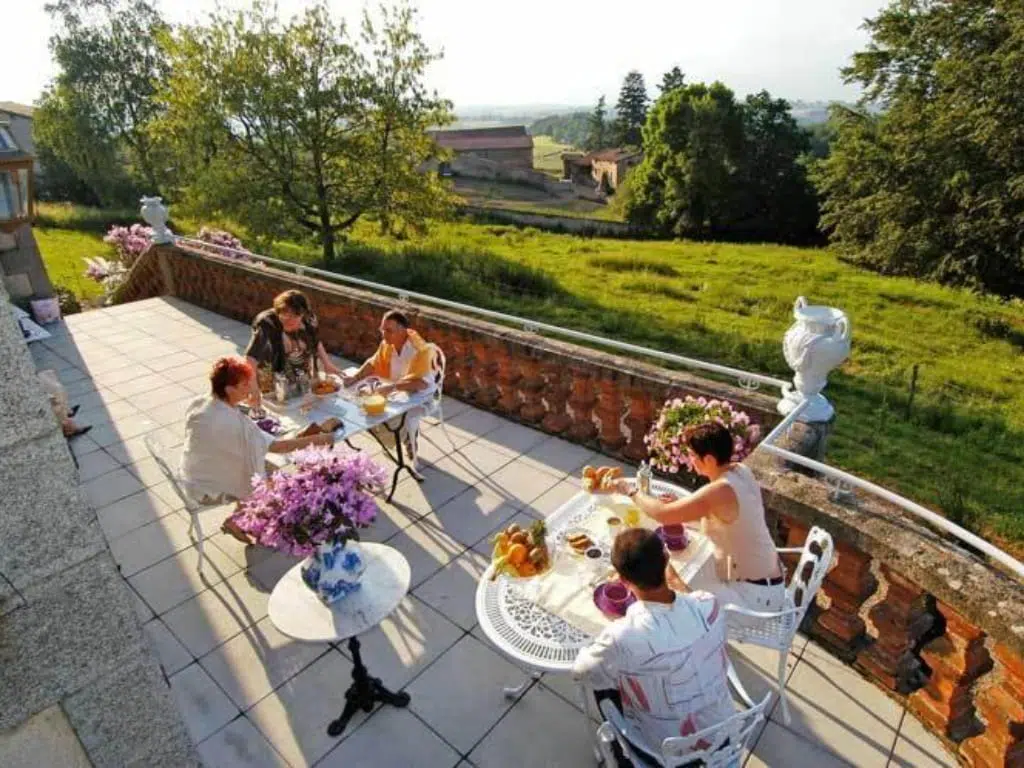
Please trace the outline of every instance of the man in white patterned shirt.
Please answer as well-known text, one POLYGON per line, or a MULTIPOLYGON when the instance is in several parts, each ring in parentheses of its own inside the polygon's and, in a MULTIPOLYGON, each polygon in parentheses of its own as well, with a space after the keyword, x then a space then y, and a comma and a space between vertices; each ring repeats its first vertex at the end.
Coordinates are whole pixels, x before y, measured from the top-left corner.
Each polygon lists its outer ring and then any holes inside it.
POLYGON ((725 618, 715 597, 708 592, 677 593, 665 583, 668 558, 661 540, 651 531, 637 527, 618 534, 613 545, 612 560, 621 580, 638 598, 622 618, 609 625, 590 646, 580 651, 574 666, 574 677, 588 681, 599 701, 608 697, 617 705, 639 738, 635 750, 641 759, 659 751, 664 738, 689 735, 723 721, 735 713, 727 681, 726 632, 725 618))

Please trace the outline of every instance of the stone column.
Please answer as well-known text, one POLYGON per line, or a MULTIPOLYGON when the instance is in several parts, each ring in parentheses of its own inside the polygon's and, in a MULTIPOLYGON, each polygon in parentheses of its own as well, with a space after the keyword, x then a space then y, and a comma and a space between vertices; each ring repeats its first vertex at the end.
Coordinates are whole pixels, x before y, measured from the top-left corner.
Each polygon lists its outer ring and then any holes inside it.
POLYGON ((928 643, 921 651, 922 658, 933 670, 927 686, 909 696, 908 703, 911 711, 934 730, 954 741, 960 741, 976 732, 976 722, 970 689, 975 680, 992 667, 992 661, 984 645, 985 633, 962 617, 949 606, 939 601, 936 607, 946 620, 946 630, 944 634, 928 643))
POLYGON ((959 751, 971 766, 1024 766, 1024 661, 1006 646, 996 642, 992 651, 998 666, 990 677, 991 683, 978 691, 975 697, 975 704, 985 723, 985 731, 980 735, 964 740, 959 751))
POLYGON ((476 381, 478 386, 475 396, 476 403, 489 410, 493 409, 499 397, 499 391, 496 385, 497 381, 496 370, 499 357, 505 353, 497 348, 491 340, 478 337, 472 341, 473 356, 476 362, 475 367, 476 381))
POLYGON ((629 404, 627 413, 624 422, 630 433, 629 439, 622 452, 624 457, 636 463, 645 460, 648 455, 648 448, 644 442, 644 438, 655 420, 655 411, 652 396, 645 390, 639 387, 633 387, 628 392, 629 404))
POLYGON ((545 408, 542 398, 544 386, 544 379, 541 373, 541 364, 536 358, 529 356, 521 361, 522 377, 520 383, 520 389, 523 399, 523 403, 519 411, 520 418, 528 423, 535 424, 541 421, 545 414, 545 408))
POLYGON ((830 646, 834 653, 848 663, 852 663, 863 642, 865 623, 858 614, 864 603, 875 591, 877 584, 870 570, 871 557, 841 542, 836 542, 836 566, 830 571, 822 585, 822 590, 830 601, 830 606, 817 617, 814 627, 820 639, 830 646))
POLYGON ((557 359, 543 363, 542 370, 544 384, 543 399, 547 404, 547 412, 541 423, 541 427, 546 431, 553 434, 559 435, 566 431, 572 422, 567 410, 567 402, 570 394, 565 367, 557 359))
POLYGON ((583 444, 591 444, 596 436, 598 431, 592 417, 594 407, 596 400, 592 378, 588 372, 578 368, 573 368, 571 372, 572 379, 571 388, 571 393, 568 403, 571 409, 571 425, 567 431, 567 437, 572 441, 583 444))
POLYGON ((915 584, 895 571, 886 563, 879 567, 888 584, 886 596, 870 610, 869 615, 878 631, 878 639, 858 655, 856 665, 890 690, 905 694, 917 688, 924 679, 920 661, 913 652, 918 641, 933 623, 933 618, 927 609, 927 594, 915 584))
POLYGON ((498 399, 496 403, 498 411, 507 416, 517 417, 520 406, 520 399, 519 384, 522 378, 520 360, 515 356, 515 352, 506 345, 497 360, 496 371, 496 384, 498 391, 498 399))
POLYGON ((618 383, 614 378, 614 374, 609 373, 601 376, 597 384, 597 405, 595 410, 600 424, 599 441, 603 450, 610 454, 617 454, 625 443, 625 438, 622 432, 621 423, 623 408, 622 397, 618 383))

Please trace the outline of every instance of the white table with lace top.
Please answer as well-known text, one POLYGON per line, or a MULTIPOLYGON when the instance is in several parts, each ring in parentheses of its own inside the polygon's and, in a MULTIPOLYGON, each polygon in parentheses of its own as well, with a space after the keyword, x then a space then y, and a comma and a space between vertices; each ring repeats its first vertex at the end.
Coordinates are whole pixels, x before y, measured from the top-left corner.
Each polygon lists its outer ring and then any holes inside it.
MULTIPOLYGON (((542 608, 530 599, 528 582, 520 580, 490 579, 492 570, 488 568, 479 581, 476 593, 476 614, 482 630, 491 642, 505 655, 519 663, 541 672, 570 673, 579 650, 593 641, 592 636, 542 608)), ((554 541, 594 513, 594 509, 606 498, 581 491, 547 518, 549 540, 554 541)), ((673 562, 681 578, 688 584, 695 584, 705 577, 713 561, 713 549, 709 540, 691 532, 691 541, 680 557, 674 557, 673 562)), ((672 493, 680 496, 689 495, 689 491, 663 481, 651 481, 652 494, 672 493)), ((563 556, 556 550, 555 557, 563 556)))

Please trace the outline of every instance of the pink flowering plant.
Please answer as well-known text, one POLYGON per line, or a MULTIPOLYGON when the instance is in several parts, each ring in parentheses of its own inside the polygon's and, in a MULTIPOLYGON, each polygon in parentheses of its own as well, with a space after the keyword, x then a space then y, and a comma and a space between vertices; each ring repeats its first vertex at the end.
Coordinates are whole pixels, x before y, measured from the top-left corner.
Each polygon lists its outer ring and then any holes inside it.
POLYGON ((752 423, 747 413, 737 409, 729 401, 688 396, 682 399, 678 398, 665 402, 657 420, 645 438, 653 467, 661 472, 675 474, 683 470, 692 471, 686 448, 685 434, 688 429, 704 423, 717 422, 728 429, 733 439, 733 453, 730 461, 736 462, 741 461, 752 451, 760 436, 760 427, 752 423))
POLYGON ((130 268, 138 258, 150 245, 153 231, 151 227, 146 226, 136 223, 129 227, 119 226, 112 226, 104 238, 104 242, 113 245, 121 262, 126 268, 130 268))
POLYGON ((244 260, 249 260, 251 252, 244 247, 242 241, 237 237, 227 231, 208 227, 202 227, 197 235, 198 240, 223 248, 230 250, 221 254, 244 260))
POLYGON ((364 453, 342 448, 312 447, 293 453, 294 471, 273 473, 270 477, 254 476, 252 494, 240 504, 232 519, 259 544, 291 555, 306 556, 313 554, 320 544, 341 543, 359 538, 358 529, 370 526, 379 511, 373 493, 385 488, 388 473, 364 453))

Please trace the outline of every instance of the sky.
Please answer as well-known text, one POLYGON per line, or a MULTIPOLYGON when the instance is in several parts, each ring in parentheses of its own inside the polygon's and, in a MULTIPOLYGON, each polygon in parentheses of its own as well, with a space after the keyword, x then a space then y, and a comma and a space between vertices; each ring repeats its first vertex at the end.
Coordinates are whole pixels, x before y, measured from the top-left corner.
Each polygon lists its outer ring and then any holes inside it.
MULTIPOLYGON (((868 40, 860 25, 887 3, 880 0, 628 0, 520 0, 500 3, 463 0, 418 0, 420 32, 433 48, 443 50, 444 58, 431 67, 429 83, 459 108, 486 105, 591 105, 603 94, 614 104, 623 76, 631 69, 641 70, 653 97, 663 72, 678 64, 691 82, 721 80, 740 95, 767 88, 774 96, 806 101, 855 100, 859 92, 843 83, 838 71, 868 40)), ((4 9, 6 67, 0 68, 0 100, 32 103, 55 74, 47 47, 51 23, 43 8, 46 0, 10 0, 4 9)), ((216 6, 216 0, 156 0, 171 22, 197 21, 216 6)), ((365 5, 361 0, 327 0, 339 15, 356 20, 365 5)), ((280 15, 287 17, 304 8, 304 0, 278 0, 280 15)), ((240 7, 244 0, 221 0, 222 7, 240 7)))

